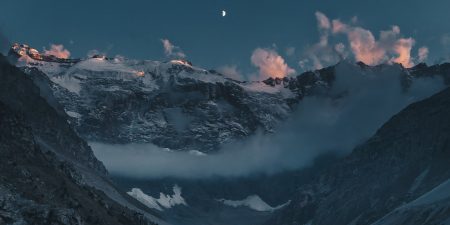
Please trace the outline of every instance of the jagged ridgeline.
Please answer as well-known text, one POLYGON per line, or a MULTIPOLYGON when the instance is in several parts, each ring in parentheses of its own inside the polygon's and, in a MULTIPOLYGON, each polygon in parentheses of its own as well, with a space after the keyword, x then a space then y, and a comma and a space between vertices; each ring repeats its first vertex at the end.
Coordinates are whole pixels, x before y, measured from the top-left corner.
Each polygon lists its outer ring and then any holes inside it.
MULTIPOLYGON (((204 152, 216 151, 222 144, 244 139, 258 131, 273 132, 279 123, 287 119, 299 101, 309 95, 327 95, 335 82, 337 69, 344 68, 363 74, 368 72, 374 74, 389 71, 398 74, 406 90, 416 78, 424 76, 442 76, 447 85, 450 81, 450 64, 444 64, 427 67, 424 63, 409 69, 403 68, 400 64, 373 66, 368 66, 362 63, 355 64, 345 61, 334 66, 288 78, 270 78, 264 81, 244 82, 230 79, 215 71, 202 69, 185 60, 175 60, 164 62, 118 58, 110 58, 98 55, 89 58, 72 60, 66 59, 52 59, 55 57, 42 55, 27 45, 15 44, 10 51, 10 55, 24 71, 40 83, 55 96, 48 102, 58 102, 69 116, 69 120, 81 136, 89 141, 123 144, 128 143, 150 143, 174 150, 196 150, 204 152)), ((340 96, 330 96, 336 99, 340 96)))

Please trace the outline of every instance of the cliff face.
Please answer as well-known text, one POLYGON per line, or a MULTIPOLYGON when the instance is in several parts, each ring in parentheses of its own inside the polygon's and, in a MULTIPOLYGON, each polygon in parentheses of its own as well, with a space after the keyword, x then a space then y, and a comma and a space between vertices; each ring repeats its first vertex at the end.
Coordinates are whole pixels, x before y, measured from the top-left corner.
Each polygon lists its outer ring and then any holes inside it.
POLYGON ((21 114, 28 123, 37 142, 46 147, 47 150, 51 150, 58 153, 60 156, 95 170, 99 174, 104 175, 108 174, 102 163, 95 158, 91 149, 75 132, 62 113, 58 113, 54 108, 49 106, 48 102, 40 95, 43 94, 30 78, 17 68, 9 64, 3 56, 0 59, 0 78, 2 82, 0 84, 0 100, 13 110, 21 114))
POLYGON ((138 208, 144 208, 137 204, 133 207, 139 212, 130 210, 133 205, 131 200, 125 208, 126 197, 122 197, 123 202, 118 201, 120 194, 116 190, 117 196, 112 198, 115 188, 110 182, 103 164, 95 158, 90 147, 75 132, 64 117, 60 114, 41 97, 39 88, 34 85, 33 81, 17 68, 8 64, 4 57, 0 55, 0 162, 0 217, 0 224, 113 224, 153 224, 149 219, 153 217, 147 212, 138 208))
POLYGON ((377 224, 439 224, 450 219, 448 195, 448 190, 436 195, 436 189, 443 189, 447 184, 450 177, 450 117, 450 89, 447 89, 425 100, 412 104, 395 116, 382 126, 374 136, 364 144, 358 147, 347 157, 326 171, 313 182, 309 184, 301 186, 295 201, 288 207, 277 215, 267 224, 304 224, 308 222, 315 224, 370 224, 378 221, 377 224))

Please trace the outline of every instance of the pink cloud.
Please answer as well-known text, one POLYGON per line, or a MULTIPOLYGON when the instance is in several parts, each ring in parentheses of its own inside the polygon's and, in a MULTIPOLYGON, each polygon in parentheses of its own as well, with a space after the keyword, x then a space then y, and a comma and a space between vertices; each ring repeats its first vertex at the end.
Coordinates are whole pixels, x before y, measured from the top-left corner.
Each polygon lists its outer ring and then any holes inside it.
POLYGON ((380 63, 384 58, 386 53, 384 49, 380 47, 372 33, 368 30, 358 27, 353 27, 349 25, 343 23, 338 20, 333 20, 333 34, 342 33, 346 34, 352 51, 357 61, 361 61, 367 64, 372 65, 380 63))
MULTIPOLYGON (((353 17, 349 25, 337 19, 331 20, 324 14, 320 12, 315 12, 320 39, 317 43, 307 48, 304 52, 303 57, 299 62, 300 67, 304 69, 320 69, 325 65, 329 65, 345 58, 351 53, 357 61, 361 61, 369 65, 376 65, 382 63, 400 63, 405 67, 412 67, 417 60, 412 56, 411 52, 415 44, 415 40, 411 37, 405 38, 401 36, 400 27, 394 25, 388 30, 380 31, 378 40, 370 30, 357 26, 358 21, 357 17, 353 17), (333 37, 344 33, 348 41, 348 51, 344 43, 333 44, 333 37)), ((418 50, 418 61, 424 61, 428 54, 428 49, 423 48, 418 50)))
POLYGON ((44 48, 44 54, 48 55, 52 55, 59 58, 63 58, 65 59, 69 58, 71 54, 70 53, 67 49, 65 49, 63 45, 59 45, 51 44, 51 46, 50 50, 48 50, 44 48))
POLYGON ((251 61, 253 65, 259 68, 259 73, 261 80, 270 77, 279 77, 281 78, 291 74, 295 73, 296 71, 288 66, 284 59, 275 51, 271 49, 266 49, 258 48, 254 50, 254 51, 251 57, 251 61))
POLYGON ((414 65, 413 61, 412 63, 411 50, 415 42, 415 40, 411 38, 401 38, 396 41, 393 50, 399 56, 392 59, 393 62, 399 63, 408 68, 414 66, 414 65))
POLYGON ((353 26, 343 23, 338 20, 333 20, 332 25, 333 34, 337 34, 341 33, 346 34, 353 54, 356 60, 371 65, 375 65, 384 62, 391 62, 400 63, 406 67, 410 67, 414 66, 411 54, 412 47, 413 47, 416 41, 412 38, 400 38, 400 29, 398 26, 394 26, 389 30, 381 31, 380 34, 379 40, 377 40, 371 31, 357 26, 353 26))

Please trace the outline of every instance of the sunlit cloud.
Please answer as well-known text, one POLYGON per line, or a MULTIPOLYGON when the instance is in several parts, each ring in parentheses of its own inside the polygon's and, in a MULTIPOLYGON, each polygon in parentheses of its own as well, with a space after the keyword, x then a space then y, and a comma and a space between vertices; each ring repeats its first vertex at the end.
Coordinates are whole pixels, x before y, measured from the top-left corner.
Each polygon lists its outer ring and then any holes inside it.
POLYGON ((69 58, 71 54, 69 50, 65 49, 63 45, 61 45, 51 44, 50 49, 51 50, 48 50, 44 48, 44 54, 48 55, 52 55, 59 58, 63 58, 65 59, 69 58))
POLYGON ((258 48, 254 50, 254 51, 251 57, 251 61, 253 65, 259 68, 260 79, 263 79, 271 77, 277 77, 281 78, 291 74, 294 74, 296 71, 288 66, 283 57, 280 56, 274 49, 268 49, 258 48))
POLYGON ((368 30, 364 29, 360 27, 353 27, 349 25, 345 24, 338 20, 333 20, 333 33, 335 34, 342 33, 346 34, 352 51, 357 61, 361 61, 367 64, 372 65, 380 63, 384 58, 386 53, 384 49, 380 47, 372 33, 368 30))
MULTIPOLYGON (((412 67, 417 59, 411 55, 416 40, 410 37, 406 38, 401 37, 400 27, 394 25, 388 30, 381 31, 378 38, 369 30, 356 25, 358 22, 358 17, 353 17, 349 24, 345 23, 338 19, 330 20, 323 12, 315 12, 317 22, 317 26, 319 34, 319 41, 315 44, 306 48, 299 62, 299 66, 303 69, 319 69, 336 63, 341 60, 346 58, 351 54, 356 61, 361 61, 369 65, 376 65, 382 63, 399 63, 406 67, 412 67), (343 34, 347 37, 348 47, 343 43, 333 43, 333 38, 343 34)), ((429 53, 423 49, 418 51, 418 61, 423 61, 429 53)))
POLYGON ((398 39, 394 47, 394 51, 399 55, 391 60, 394 62, 399 63, 408 68, 414 66, 414 63, 412 62, 411 51, 413 46, 415 42, 414 39, 410 38, 400 38, 402 39, 398 39))
POLYGON ((364 28, 343 23, 339 20, 333 20, 332 25, 333 34, 340 34, 338 33, 346 34, 353 54, 356 60, 370 65, 374 65, 386 62, 391 62, 400 63, 406 67, 410 67, 414 66, 413 59, 411 55, 411 51, 415 43, 414 38, 400 38, 400 29, 398 26, 394 26, 389 30, 381 31, 379 39, 377 40, 371 31, 364 28))

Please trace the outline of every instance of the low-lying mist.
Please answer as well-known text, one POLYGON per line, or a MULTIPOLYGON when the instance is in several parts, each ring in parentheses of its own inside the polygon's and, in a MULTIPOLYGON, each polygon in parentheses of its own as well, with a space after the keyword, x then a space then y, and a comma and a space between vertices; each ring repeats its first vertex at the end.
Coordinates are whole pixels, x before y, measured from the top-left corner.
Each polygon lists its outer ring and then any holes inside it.
POLYGON ((214 176, 243 176, 260 173, 274 173, 286 170, 298 169, 310 165, 315 158, 323 153, 334 152, 341 154, 347 154, 357 145, 362 143, 373 135, 379 127, 391 117, 409 104, 434 94, 444 87, 442 80, 438 78, 424 78, 414 79, 412 85, 407 89, 402 85, 404 78, 400 66, 383 66, 378 71, 361 69, 356 64, 342 63, 336 66, 336 79, 331 89, 327 95, 318 95, 304 98, 298 105, 291 118, 280 125, 274 134, 263 134, 259 133, 243 141, 227 144, 221 147, 218 153, 205 155, 183 152, 170 151, 151 144, 139 144, 113 145, 101 143, 90 143, 97 157, 104 162, 110 173, 117 175, 138 178, 155 178, 168 177, 191 178, 204 178, 214 176))

